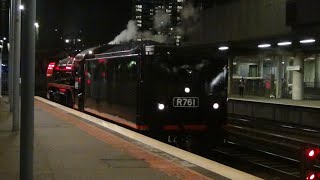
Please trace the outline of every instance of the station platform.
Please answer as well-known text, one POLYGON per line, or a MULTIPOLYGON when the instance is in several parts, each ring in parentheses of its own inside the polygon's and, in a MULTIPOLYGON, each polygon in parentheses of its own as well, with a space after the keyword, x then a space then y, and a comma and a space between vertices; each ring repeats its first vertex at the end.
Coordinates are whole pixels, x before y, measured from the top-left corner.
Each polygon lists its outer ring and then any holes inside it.
POLYGON ((232 95, 228 97, 230 99, 242 101, 257 102, 272 104, 287 105, 302 107, 311 108, 319 108, 320 110, 320 100, 296 100, 280 98, 279 99, 262 97, 258 96, 245 96, 243 97, 235 95, 232 95))
MULTIPOLYGON (((109 179, 194 179, 236 179, 238 180, 261 179, 259 178, 201 157, 152 139, 137 133, 80 112, 43 99, 39 97, 35 97, 35 121, 34 144, 34 179, 56 180, 109 179)), ((12 180, 19 179, 19 153, 20 149, 19 140, 19 132, 15 133, 11 132, 11 127, 12 121, 8 106, 8 101, 5 97, 0 99, 0 179, 12 180)))

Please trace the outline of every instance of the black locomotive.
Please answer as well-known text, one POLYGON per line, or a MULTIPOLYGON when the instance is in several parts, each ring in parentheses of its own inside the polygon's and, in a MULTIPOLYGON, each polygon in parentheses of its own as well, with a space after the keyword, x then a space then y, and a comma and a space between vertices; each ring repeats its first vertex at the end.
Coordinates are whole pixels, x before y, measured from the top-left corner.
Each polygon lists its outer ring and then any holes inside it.
POLYGON ((150 43, 135 42, 124 45, 118 45, 114 46, 108 45, 92 48, 79 53, 75 58, 73 64, 74 84, 70 98, 75 108, 100 117, 131 128, 141 132, 175 140, 180 139, 175 137, 195 137, 211 141, 223 139, 222 128, 226 119, 227 96, 226 92, 227 70, 227 58, 211 52, 203 51, 194 47, 179 47, 150 43))

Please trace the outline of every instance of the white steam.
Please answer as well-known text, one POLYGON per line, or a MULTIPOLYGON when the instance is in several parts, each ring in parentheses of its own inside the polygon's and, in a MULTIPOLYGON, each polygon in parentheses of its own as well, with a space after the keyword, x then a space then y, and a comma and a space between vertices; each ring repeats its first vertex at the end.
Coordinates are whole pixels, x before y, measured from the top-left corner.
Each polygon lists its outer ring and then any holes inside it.
POLYGON ((136 39, 137 35, 137 31, 138 29, 134 20, 130 20, 127 25, 127 29, 123 30, 118 36, 117 35, 113 41, 109 42, 109 44, 119 44, 125 42, 127 42, 131 40, 136 39))
MULTIPOLYGON (((113 41, 109 42, 109 44, 118 44, 128 42, 132 40, 140 39, 147 40, 155 41, 161 43, 167 42, 171 40, 168 35, 164 34, 154 34, 150 31, 139 32, 135 20, 130 20, 127 25, 127 29, 123 30, 113 41)), ((181 23, 176 27, 172 27, 175 29, 173 33, 180 35, 184 35, 192 32, 196 26, 199 20, 199 14, 200 10, 198 8, 194 8, 191 3, 187 3, 181 11, 181 23)), ((156 12, 154 16, 153 29, 160 32, 167 29, 171 24, 171 19, 170 15, 163 10, 159 10, 161 11, 156 12)))
POLYGON ((176 32, 183 35, 184 34, 188 34, 192 32, 198 24, 200 16, 200 9, 198 8, 192 7, 194 6, 190 3, 188 3, 184 5, 184 7, 181 12, 181 19, 182 17, 181 26, 180 24, 177 28, 176 26, 176 32))
POLYGON ((169 25, 171 24, 171 22, 170 15, 163 10, 161 10, 155 13, 157 14, 154 15, 154 19, 153 26, 154 24, 154 29, 158 31, 161 31, 169 25))
POLYGON ((144 31, 142 32, 138 32, 137 34, 137 38, 145 40, 149 40, 161 43, 163 43, 167 42, 168 38, 167 35, 159 34, 154 35, 151 31, 144 31))

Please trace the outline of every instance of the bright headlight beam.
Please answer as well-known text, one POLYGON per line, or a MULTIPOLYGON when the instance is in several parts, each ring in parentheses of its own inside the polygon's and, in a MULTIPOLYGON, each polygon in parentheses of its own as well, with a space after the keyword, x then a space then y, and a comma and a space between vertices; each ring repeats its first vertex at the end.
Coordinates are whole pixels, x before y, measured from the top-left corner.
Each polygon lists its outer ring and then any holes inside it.
POLYGON ((161 110, 163 110, 165 106, 163 105, 165 104, 159 103, 158 105, 158 109, 161 110))
POLYGON ((184 91, 186 92, 184 93, 190 93, 190 91, 191 91, 189 87, 185 87, 184 91))
POLYGON ((218 103, 214 103, 213 106, 214 109, 218 109, 219 108, 219 104, 218 103))

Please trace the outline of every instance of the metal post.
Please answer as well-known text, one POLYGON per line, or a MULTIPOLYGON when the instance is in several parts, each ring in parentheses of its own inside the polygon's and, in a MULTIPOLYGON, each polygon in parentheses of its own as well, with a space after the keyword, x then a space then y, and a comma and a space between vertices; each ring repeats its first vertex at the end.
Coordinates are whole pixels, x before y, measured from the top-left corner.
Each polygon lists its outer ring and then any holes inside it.
POLYGON ((2 40, 1 46, 0 55, 0 98, 2 98, 2 56, 3 48, 4 44, 2 40))
POLYGON ((9 58, 8 65, 9 69, 8 74, 8 85, 9 83, 8 92, 9 96, 10 112, 14 111, 13 110, 13 76, 14 72, 13 71, 14 53, 14 30, 13 15, 14 17, 13 12, 15 1, 16 0, 11 0, 10 6, 9 19, 9 45, 10 43, 9 58))
POLYGON ((20 3, 21 5, 21 0, 16 0, 14 10, 13 8, 14 14, 13 18, 14 28, 14 51, 11 51, 14 53, 13 70, 13 118, 12 131, 19 131, 20 117, 20 55, 21 35, 21 11, 19 8, 20 3))
POLYGON ((232 93, 232 88, 233 72, 233 58, 228 58, 228 65, 229 69, 228 76, 228 86, 227 94, 229 97, 232 93))
POLYGON ((22 44, 22 58, 22 78, 21 105, 22 103, 21 112, 21 117, 23 117, 21 122, 20 145, 20 180, 29 180, 33 179, 33 154, 34 120, 34 95, 35 73, 35 29, 34 25, 36 18, 36 0, 25 0, 25 7, 23 19, 22 44))
MULTIPOLYGON (((1 36, 2 34, 0 41, 1 42, 0 47, 1 45, 0 50, 0 98, 2 98, 2 54, 4 46, 3 36, 6 36, 5 33, 4 27, 1 27, 1 36)), ((6 10, 6 0, 2 0, 1 3, 1 13, 2 17, 1 15, 2 26, 6 26, 4 25, 6 10)))

